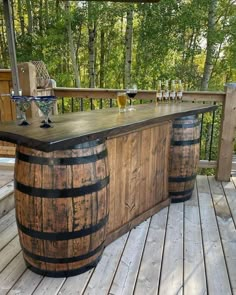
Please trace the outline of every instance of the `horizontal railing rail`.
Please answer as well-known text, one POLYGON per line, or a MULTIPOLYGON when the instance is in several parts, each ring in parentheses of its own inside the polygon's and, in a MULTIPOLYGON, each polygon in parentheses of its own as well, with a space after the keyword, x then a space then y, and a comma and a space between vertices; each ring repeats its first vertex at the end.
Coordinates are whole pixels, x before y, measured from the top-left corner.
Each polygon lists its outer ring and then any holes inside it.
MULTIPOLYGON (((217 168, 216 173, 217 180, 228 181, 230 178, 231 170, 234 165, 232 162, 233 152, 233 145, 235 136, 236 124, 236 86, 231 84, 226 87, 224 92, 206 91, 187 91, 183 93, 183 101, 187 101, 195 103, 206 103, 215 104, 219 106, 216 112, 210 114, 204 114, 201 119, 202 123, 201 138, 201 156, 200 167, 207 168, 217 168)), ((60 87, 45 89, 37 89, 36 76, 34 67, 28 63, 24 63, 25 72, 19 71, 19 76, 22 90, 24 95, 47 95, 53 92, 58 98, 58 112, 67 112, 84 111, 102 108, 108 108, 116 106, 116 94, 122 89, 112 89, 70 88, 60 87)), ((156 100, 156 90, 139 90, 135 100, 139 103, 148 103, 156 100)), ((9 79, 10 74, 10 70, 0 70, 0 78, 9 79)), ((37 108, 33 110, 33 104, 30 115, 33 117, 39 116, 37 108)), ((11 105, 11 111, 8 113, 14 115, 15 107, 11 105)), ((9 103, 7 98, 3 98, 4 105, 9 103)), ((4 115, 8 114, 6 109, 4 115)))
MULTIPOLYGON (((211 114, 203 114, 201 120, 201 159, 199 165, 200 168, 217 168, 216 176, 220 180, 229 180, 231 171, 233 165, 232 160, 233 149, 232 138, 227 138, 223 142, 224 147, 222 147, 222 138, 226 136, 224 133, 222 136, 222 131, 224 127, 225 108, 227 104, 227 88, 225 92, 205 91, 188 91, 184 92, 182 101, 186 101, 196 103, 208 103, 218 105, 218 109, 211 114), (229 154, 226 156, 222 150, 227 147, 229 154)), ((59 99, 58 104, 59 112, 68 112, 90 110, 116 106, 116 96, 118 91, 126 91, 123 89, 114 89, 70 88, 58 87, 53 89, 54 93, 59 99), (71 100, 71 104, 67 102, 71 100)), ((156 91, 150 90, 139 90, 135 98, 138 103, 148 103, 156 100, 156 91)), ((228 126, 229 129, 235 128, 235 123, 232 119, 232 127, 228 126)), ((231 106, 233 112, 233 103, 231 106)))

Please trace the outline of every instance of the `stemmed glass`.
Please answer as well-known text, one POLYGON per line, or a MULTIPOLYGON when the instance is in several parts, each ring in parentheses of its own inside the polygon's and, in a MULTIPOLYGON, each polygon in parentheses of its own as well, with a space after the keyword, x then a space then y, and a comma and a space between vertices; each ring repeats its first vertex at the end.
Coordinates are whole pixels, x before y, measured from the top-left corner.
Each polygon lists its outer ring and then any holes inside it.
POLYGON ((16 112, 20 114, 20 118, 21 122, 17 125, 24 126, 30 125, 26 118, 26 110, 30 107, 31 101, 33 97, 31 96, 14 95, 14 93, 12 93, 11 98, 16 104, 17 109, 18 111, 16 112))
POLYGON ((39 126, 42 128, 49 128, 53 126, 51 124, 50 126, 51 120, 49 119, 49 115, 53 108, 56 101, 56 98, 57 97, 49 95, 51 96, 36 96, 34 99, 37 106, 41 111, 44 114, 45 118, 42 125, 39 126))
POLYGON ((130 85, 132 86, 128 88, 126 92, 127 95, 130 99, 130 106, 128 108, 129 111, 132 111, 136 110, 134 106, 133 105, 133 100, 137 93, 137 86, 136 84, 132 84, 134 85, 130 85))

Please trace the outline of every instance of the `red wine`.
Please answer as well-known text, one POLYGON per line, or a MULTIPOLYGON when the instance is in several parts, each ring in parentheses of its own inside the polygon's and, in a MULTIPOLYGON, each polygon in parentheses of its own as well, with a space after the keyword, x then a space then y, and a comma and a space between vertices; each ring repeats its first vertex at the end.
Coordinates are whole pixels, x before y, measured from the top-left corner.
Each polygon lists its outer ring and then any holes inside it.
POLYGON ((127 92, 128 97, 130 98, 134 98, 135 97, 137 93, 135 92, 127 92))

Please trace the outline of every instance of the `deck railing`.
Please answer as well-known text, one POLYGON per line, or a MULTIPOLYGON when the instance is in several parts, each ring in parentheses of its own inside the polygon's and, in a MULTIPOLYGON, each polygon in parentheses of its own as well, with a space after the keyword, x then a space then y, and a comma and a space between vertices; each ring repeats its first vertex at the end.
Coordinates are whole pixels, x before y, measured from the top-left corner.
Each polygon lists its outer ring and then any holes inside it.
MULTIPOLYGON (((236 89, 231 87, 227 87, 224 92, 196 91, 198 92, 188 91, 183 93, 183 101, 187 101, 195 103, 208 103, 218 105, 218 109, 211 114, 204 114, 201 118, 202 123, 201 128, 201 159, 199 165, 200 168, 216 168, 216 178, 223 181, 228 181, 230 178, 231 170, 236 164, 232 163, 234 134, 236 126, 236 89)), ((60 113, 98 109, 116 106, 116 95, 118 91, 123 91, 120 89, 91 89, 85 88, 83 89, 58 87, 54 89, 54 94, 59 98, 58 107, 60 113)), ((156 91, 139 90, 137 96, 134 98, 140 103, 147 103, 155 101, 156 91)))
MULTIPOLYGON (((201 140, 201 159, 199 165, 202 168, 216 168, 216 179, 223 181, 229 181, 232 168, 236 170, 236 163, 232 163, 233 148, 236 126, 236 87, 231 85, 226 87, 224 92, 200 91, 188 91, 183 93, 183 101, 187 101, 195 103, 205 103, 216 104, 220 107, 211 115, 207 114, 202 115, 201 140)), ((37 89, 35 81, 36 77, 33 66, 28 63, 20 64, 20 70, 24 67, 24 71, 19 71, 21 86, 24 95, 34 95, 38 94, 45 95, 53 92, 58 98, 58 109, 59 113, 90 110, 102 108, 108 108, 116 106, 116 94, 121 89, 113 89, 69 88, 59 87, 52 89, 37 89)), ((9 70, 0 70, 0 93, 7 93, 11 86, 11 82, 9 78, 11 74, 9 70), (5 85, 3 89, 1 85, 5 85)), ((156 95, 156 91, 148 90, 139 90, 135 99, 140 103, 148 103, 155 100, 156 95)), ((8 121, 15 115, 14 104, 10 104, 7 97, 2 97, 5 111, 4 115, 9 114, 8 121)), ((37 109, 32 107, 29 115, 34 117, 38 116, 37 109)))

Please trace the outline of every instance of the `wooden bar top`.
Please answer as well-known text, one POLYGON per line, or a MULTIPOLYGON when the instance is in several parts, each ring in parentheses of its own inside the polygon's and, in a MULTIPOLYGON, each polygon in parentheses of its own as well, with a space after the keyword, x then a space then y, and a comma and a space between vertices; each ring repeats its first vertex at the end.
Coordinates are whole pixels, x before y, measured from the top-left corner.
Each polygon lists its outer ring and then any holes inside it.
POLYGON ((125 132, 133 131, 138 128, 173 119, 180 117, 207 112, 215 110, 217 106, 192 103, 174 103, 170 104, 144 104, 135 106, 137 111, 118 113, 118 108, 113 108, 83 112, 69 113, 61 115, 52 116, 53 124, 53 128, 44 129, 39 127, 42 118, 33 121, 31 125, 27 126, 19 126, 14 122, 5 122, 0 124, 0 140, 8 141, 14 143, 47 152, 62 149, 71 148, 77 144, 96 139, 106 139, 107 137, 116 136, 125 132))

